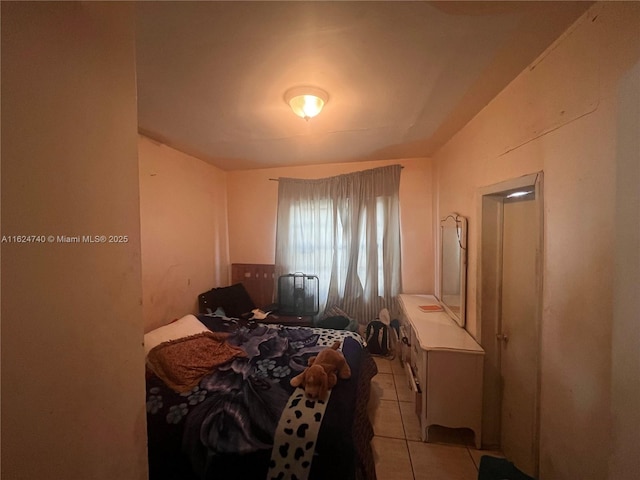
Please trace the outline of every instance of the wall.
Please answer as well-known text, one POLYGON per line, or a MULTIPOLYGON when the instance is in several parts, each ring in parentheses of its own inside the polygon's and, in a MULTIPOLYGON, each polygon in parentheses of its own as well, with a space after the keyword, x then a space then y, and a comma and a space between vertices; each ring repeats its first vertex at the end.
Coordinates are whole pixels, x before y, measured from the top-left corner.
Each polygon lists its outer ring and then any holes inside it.
POLYGON ((544 277, 541 374, 540 479, 607 479, 608 448, 611 432, 612 331, 616 178, 618 102, 618 81, 640 58, 640 4, 633 2, 597 3, 435 155, 434 164, 438 184, 436 204, 439 215, 453 210, 469 217, 468 330, 477 336, 476 285, 478 250, 477 188, 529 173, 544 171, 544 277))
POLYGON ((2 243, 2 479, 143 479, 147 478, 143 335, 141 301, 140 241, 137 162, 135 56, 132 5, 124 3, 2 2, 2 199, 2 235, 45 235, 45 243, 2 243), (62 243, 55 236, 127 235, 125 243, 62 243))
POLYGON ((321 178, 398 163, 404 167, 401 176, 400 189, 402 252, 402 268, 403 288, 406 293, 434 293, 433 256, 428 253, 433 251, 432 210, 431 188, 433 180, 431 161, 425 158, 394 160, 279 168, 228 172, 229 238, 231 263, 274 263, 278 182, 269 180, 281 177, 304 178, 321 178))
POLYGON ((197 313, 197 296, 211 287, 228 285, 229 271, 227 229, 227 193, 225 172, 200 160, 140 135, 139 141, 140 195, 142 264, 143 317, 146 331, 167 323, 188 313, 197 313))
POLYGON ((626 73, 621 82, 618 100, 618 117, 616 161, 616 228, 613 326, 612 332, 612 434, 609 479, 622 479, 630 472, 640 472, 640 458, 637 454, 637 449, 640 444, 640 431, 637 427, 640 423, 640 340, 640 325, 638 321, 640 309, 640 298, 638 291, 640 280, 640 135, 640 60, 626 73))

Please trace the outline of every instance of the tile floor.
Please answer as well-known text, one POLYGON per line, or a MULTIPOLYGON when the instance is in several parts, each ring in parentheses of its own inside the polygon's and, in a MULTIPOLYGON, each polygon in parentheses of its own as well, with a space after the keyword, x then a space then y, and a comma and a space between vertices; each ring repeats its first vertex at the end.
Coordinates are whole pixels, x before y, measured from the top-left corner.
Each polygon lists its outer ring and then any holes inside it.
POLYGON ((478 475, 478 467, 481 455, 501 456, 500 452, 495 452, 475 449, 471 431, 465 430, 440 428, 436 426, 429 428, 430 443, 421 442, 417 416, 414 411, 413 394, 409 388, 403 367, 399 359, 392 360, 375 357, 379 373, 373 378, 369 411, 373 425, 375 436, 372 443, 376 465, 377 480, 476 480, 478 475))

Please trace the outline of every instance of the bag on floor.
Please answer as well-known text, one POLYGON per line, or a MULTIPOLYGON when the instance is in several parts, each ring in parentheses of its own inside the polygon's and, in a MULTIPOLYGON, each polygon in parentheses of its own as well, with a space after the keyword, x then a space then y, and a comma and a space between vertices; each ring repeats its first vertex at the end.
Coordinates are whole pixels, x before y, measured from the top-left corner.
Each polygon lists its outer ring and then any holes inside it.
POLYGON ((367 345, 367 350, 372 354, 385 356, 390 354, 391 352, 389 325, 384 323, 378 319, 372 321, 367 325, 365 333, 365 338, 367 345))

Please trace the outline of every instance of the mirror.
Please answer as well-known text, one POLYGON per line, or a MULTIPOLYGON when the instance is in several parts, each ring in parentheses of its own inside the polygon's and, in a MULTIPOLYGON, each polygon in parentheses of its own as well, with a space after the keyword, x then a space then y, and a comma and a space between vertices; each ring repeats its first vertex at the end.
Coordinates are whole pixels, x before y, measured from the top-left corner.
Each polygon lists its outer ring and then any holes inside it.
POLYGON ((441 220, 440 225, 440 273, 439 277, 440 283, 439 300, 446 311, 461 327, 465 326, 466 275, 467 229, 467 223, 466 218, 453 213, 441 220))

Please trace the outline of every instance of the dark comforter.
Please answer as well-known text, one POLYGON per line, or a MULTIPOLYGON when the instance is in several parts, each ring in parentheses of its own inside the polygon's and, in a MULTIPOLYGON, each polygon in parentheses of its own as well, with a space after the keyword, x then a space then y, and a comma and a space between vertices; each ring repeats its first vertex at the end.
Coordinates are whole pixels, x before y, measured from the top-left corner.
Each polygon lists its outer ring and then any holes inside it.
MULTIPOLYGON (((242 324, 217 317, 199 316, 200 320, 212 331, 231 332, 227 342, 243 349, 247 356, 235 359, 203 378, 200 384, 187 393, 177 394, 152 374, 147 381, 147 415, 150 480, 233 479, 251 480, 266 479, 275 430, 286 402, 294 389, 289 385, 290 378, 298 374, 307 364, 307 360, 344 332, 300 327, 270 327, 260 324, 242 324)), ((310 479, 376 479, 370 445, 373 433, 367 414, 370 380, 376 372, 375 364, 356 338, 347 336, 343 341, 343 352, 352 370, 352 379, 339 381, 333 390, 321 425, 310 474, 310 479)))

